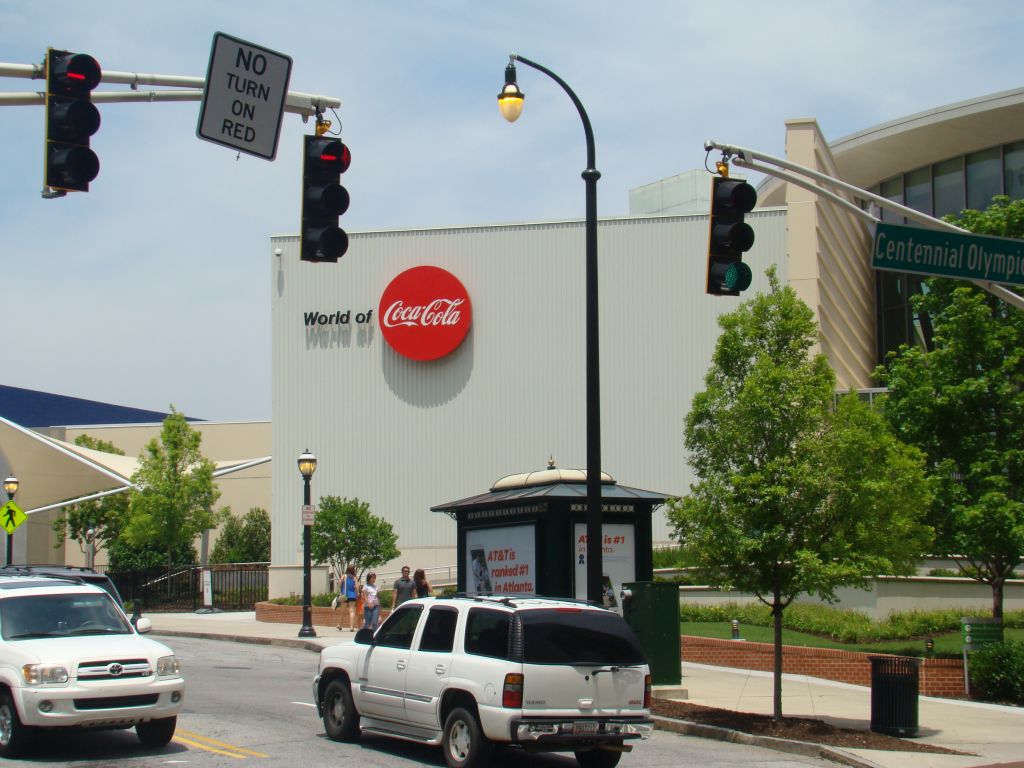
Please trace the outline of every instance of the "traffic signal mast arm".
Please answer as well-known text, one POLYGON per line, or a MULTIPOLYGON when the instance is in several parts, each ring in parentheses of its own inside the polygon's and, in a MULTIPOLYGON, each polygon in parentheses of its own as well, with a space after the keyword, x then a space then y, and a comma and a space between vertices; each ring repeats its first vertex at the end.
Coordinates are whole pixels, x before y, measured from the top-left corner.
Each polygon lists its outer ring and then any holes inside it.
MULTIPOLYGON (((827 185, 846 192, 856 198, 861 199, 897 213, 930 228, 969 234, 964 229, 860 188, 790 161, 743 147, 709 140, 703 145, 706 151, 718 150, 730 157, 733 164, 783 180, 823 196, 853 214, 865 219, 872 229, 880 220, 869 212, 830 190, 822 188, 819 184, 827 185)), ((981 280, 970 280, 979 287, 1018 309, 1024 310, 1024 297, 997 283, 981 280)))
MULTIPOLYGON (((101 83, 130 85, 131 91, 111 91, 93 92, 91 99, 94 103, 173 101, 202 101, 205 83, 205 77, 178 76, 102 70, 101 83), (191 90, 162 90, 143 92, 138 91, 139 85, 151 85, 191 90)), ((340 98, 293 91, 288 91, 284 111, 308 118, 332 108, 341 107, 340 98)), ((37 64, 24 65, 20 64, 0 63, 0 77, 35 79, 45 79, 45 66, 37 64)), ((13 93, 0 93, 0 106, 45 105, 45 94, 33 92, 17 92, 13 93)))

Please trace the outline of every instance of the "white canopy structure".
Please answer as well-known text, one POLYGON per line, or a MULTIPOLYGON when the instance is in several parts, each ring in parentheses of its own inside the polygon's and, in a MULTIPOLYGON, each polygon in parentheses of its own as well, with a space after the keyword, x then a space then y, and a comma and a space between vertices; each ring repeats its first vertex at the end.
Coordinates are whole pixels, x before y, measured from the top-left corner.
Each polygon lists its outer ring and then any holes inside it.
MULTIPOLYGON (((98 497, 125 491, 132 487, 131 477, 140 465, 137 458, 113 454, 86 448, 49 437, 0 417, 0 455, 10 472, 19 478, 17 504, 29 515, 98 497)), ((271 456, 247 459, 214 461, 216 478, 269 462, 271 456)))

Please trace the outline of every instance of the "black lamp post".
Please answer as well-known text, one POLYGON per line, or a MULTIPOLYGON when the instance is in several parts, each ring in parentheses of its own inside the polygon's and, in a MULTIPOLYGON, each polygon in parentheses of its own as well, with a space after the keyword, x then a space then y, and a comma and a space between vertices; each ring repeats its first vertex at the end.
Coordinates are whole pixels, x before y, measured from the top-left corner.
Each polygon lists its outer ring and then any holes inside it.
MULTIPOLYGON (((303 586, 302 625, 298 633, 298 637, 315 637, 316 633, 312 623, 311 588, 311 524, 307 524, 304 518, 303 523, 303 586)), ((304 481, 304 509, 311 505, 311 478, 316 469, 317 459, 307 449, 298 457, 298 467, 304 481)))
POLYGON ((524 96, 517 86, 515 62, 519 61, 547 75, 562 87, 577 109, 581 118, 586 139, 587 165, 581 175, 585 183, 586 205, 585 210, 586 294, 586 440, 587 508, 586 519, 587 541, 587 599, 600 605, 602 593, 601 457, 600 452, 600 390, 596 184, 601 175, 595 166, 595 146, 592 128, 585 109, 572 89, 557 75, 545 67, 517 54, 512 53, 505 71, 505 85, 498 97, 499 107, 506 120, 513 123, 522 112, 524 96))
MULTIPOLYGON (((10 475, 3 481, 3 487, 7 494, 9 501, 13 501, 19 486, 19 481, 16 476, 10 475)), ((6 543, 6 564, 11 564, 13 559, 13 533, 8 533, 6 543)))

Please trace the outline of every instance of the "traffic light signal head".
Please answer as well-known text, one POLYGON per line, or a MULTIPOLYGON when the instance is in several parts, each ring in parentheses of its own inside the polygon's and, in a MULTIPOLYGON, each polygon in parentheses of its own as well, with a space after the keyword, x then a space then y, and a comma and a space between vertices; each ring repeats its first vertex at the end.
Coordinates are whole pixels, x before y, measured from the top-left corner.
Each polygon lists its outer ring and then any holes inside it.
POLYGON ((90 147, 90 137, 98 131, 101 122, 99 111, 91 101, 91 92, 99 84, 102 74, 99 64, 91 56, 50 49, 47 54, 46 135, 44 183, 48 187, 59 190, 88 191, 88 185, 99 173, 99 160, 90 147))
POLYGON ((348 209, 350 201, 349 193, 340 183, 340 175, 348 169, 351 159, 349 148, 340 140, 326 137, 305 135, 304 142, 303 187, 300 244, 300 259, 305 261, 324 262, 336 262, 348 249, 348 236, 338 225, 338 217, 348 209))
POLYGON ((753 246, 754 239, 753 229, 743 221, 744 215, 754 207, 757 199, 756 190, 746 182, 716 175, 712 181, 706 292, 713 295, 737 295, 750 286, 752 275, 750 267, 742 261, 742 254, 753 246))

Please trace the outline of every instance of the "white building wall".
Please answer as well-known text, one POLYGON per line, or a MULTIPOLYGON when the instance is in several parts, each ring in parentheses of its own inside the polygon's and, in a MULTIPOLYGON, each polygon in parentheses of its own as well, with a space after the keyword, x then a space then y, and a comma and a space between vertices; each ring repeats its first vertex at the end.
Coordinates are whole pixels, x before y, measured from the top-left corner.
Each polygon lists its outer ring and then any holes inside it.
MULTIPOLYGON (((585 468, 584 226, 581 221, 351 234, 350 250, 336 265, 300 262, 297 237, 273 237, 271 263, 273 358, 273 530, 271 595, 300 591, 302 480, 294 461, 306 447, 320 459, 312 484, 313 501, 326 494, 359 498, 396 527, 402 562, 416 568, 455 563, 455 522, 429 510, 430 506, 483 492, 501 476, 544 467, 550 455, 563 468, 585 468), (385 343, 377 325, 378 301, 390 281, 404 269, 427 264, 447 269, 465 285, 472 304, 473 324, 462 346, 444 359, 423 363, 402 358, 385 343), (351 313, 349 324, 306 329, 304 312, 351 313), (373 310, 372 322, 357 324, 357 315, 373 310)), ((599 256, 603 468, 622 484, 670 494, 684 494, 690 481, 683 448, 683 419, 708 367, 717 333, 716 314, 735 308, 740 299, 704 295, 708 216, 607 219, 599 223, 599 256)), ((748 216, 758 239, 749 256, 756 278, 746 298, 768 286, 762 271, 776 263, 785 282, 785 211, 767 210, 748 216)), ((655 516, 654 541, 669 539, 662 513, 655 516)), ((313 592, 326 587, 322 573, 317 573, 313 592)))

